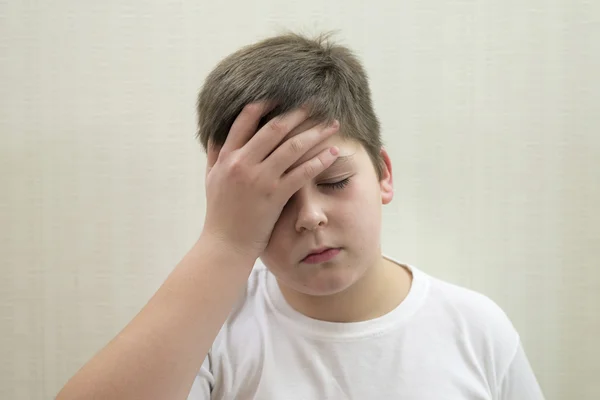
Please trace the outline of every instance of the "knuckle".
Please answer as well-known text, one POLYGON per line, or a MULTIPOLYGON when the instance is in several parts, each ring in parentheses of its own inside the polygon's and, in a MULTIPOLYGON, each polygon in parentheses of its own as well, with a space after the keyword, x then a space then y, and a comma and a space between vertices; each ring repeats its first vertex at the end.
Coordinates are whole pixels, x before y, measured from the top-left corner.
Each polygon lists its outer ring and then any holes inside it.
POLYGON ((289 144, 290 149, 293 154, 297 154, 301 153, 304 147, 304 143, 303 142, 300 138, 296 137, 295 137, 291 139, 290 140, 290 146, 289 144))
POLYGON ((316 174, 317 170, 316 166, 312 163, 308 163, 304 168, 303 173, 305 179, 312 179, 316 174))
POLYGON ((273 196, 277 193, 278 187, 277 182, 273 180, 264 184, 264 192, 267 198, 269 198, 273 196))
POLYGON ((268 124, 271 130, 278 133, 285 132, 287 131, 287 125, 285 121, 280 117, 274 117, 268 124))
POLYGON ((262 110, 262 107, 260 103, 248 103, 244 108, 244 109, 248 114, 253 115, 257 115, 261 114, 262 110))
POLYGON ((230 160, 229 165, 229 170, 232 175, 236 176, 240 176, 244 170, 244 166, 242 161, 239 157, 235 157, 230 160))
POLYGON ((311 109, 311 105, 308 103, 302 103, 298 108, 298 109, 303 115, 307 115, 309 114, 311 109))

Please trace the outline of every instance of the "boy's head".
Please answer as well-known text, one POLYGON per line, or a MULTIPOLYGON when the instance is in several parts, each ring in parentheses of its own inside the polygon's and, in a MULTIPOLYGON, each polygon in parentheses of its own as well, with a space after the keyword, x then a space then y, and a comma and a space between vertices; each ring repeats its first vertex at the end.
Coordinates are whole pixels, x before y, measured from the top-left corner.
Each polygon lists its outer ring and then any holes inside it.
POLYGON ((234 121, 245 105, 266 99, 279 105, 261 121, 261 125, 277 115, 307 104, 312 111, 310 118, 289 134, 289 138, 318 123, 337 119, 340 124, 339 132, 307 152, 294 166, 306 161, 330 146, 338 146, 340 153, 340 160, 292 196, 282 211, 274 228, 268 245, 261 257, 262 261, 283 285, 295 292, 311 295, 325 295, 341 292, 360 280, 373 265, 381 262, 380 238, 381 222, 381 205, 390 202, 393 196, 390 158, 382 148, 379 124, 373 109, 366 75, 360 63, 347 48, 330 43, 326 35, 313 40, 292 33, 265 40, 237 51, 223 60, 207 78, 199 97, 198 106, 200 139, 205 148, 209 145, 222 146, 234 121), (324 248, 330 249, 331 260, 316 263, 308 255, 324 248))
POLYGON ((208 76, 198 98, 198 135, 205 150, 209 141, 218 146, 222 146, 233 123, 245 105, 262 100, 274 100, 278 106, 262 119, 261 126, 273 117, 308 103, 311 110, 311 119, 317 122, 330 122, 337 118, 340 124, 340 132, 343 137, 357 141, 365 148, 379 175, 382 167, 380 125, 373 108, 367 76, 361 64, 348 48, 331 43, 329 34, 312 39, 290 33, 267 39, 241 49, 222 60, 208 76))

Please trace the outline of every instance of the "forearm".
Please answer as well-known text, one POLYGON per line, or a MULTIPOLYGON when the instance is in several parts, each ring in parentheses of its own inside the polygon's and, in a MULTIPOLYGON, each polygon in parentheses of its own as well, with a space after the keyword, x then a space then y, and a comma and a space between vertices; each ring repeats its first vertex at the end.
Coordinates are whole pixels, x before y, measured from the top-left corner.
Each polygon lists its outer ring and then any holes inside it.
POLYGON ((254 261, 248 257, 243 257, 206 238, 201 238, 177 266, 148 303, 120 334, 115 338, 91 360, 72 378, 58 395, 57 400, 82 399, 185 399, 195 376, 219 330, 226 319, 246 282, 254 261))

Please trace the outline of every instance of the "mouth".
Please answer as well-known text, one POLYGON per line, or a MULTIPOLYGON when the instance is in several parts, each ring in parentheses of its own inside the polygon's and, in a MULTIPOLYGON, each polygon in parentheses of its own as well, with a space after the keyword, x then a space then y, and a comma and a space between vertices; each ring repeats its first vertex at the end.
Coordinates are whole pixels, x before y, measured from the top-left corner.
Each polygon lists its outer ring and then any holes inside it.
POLYGON ((326 262, 331 260, 337 256, 341 250, 340 248, 320 248, 313 251, 300 261, 303 263, 308 264, 317 264, 326 262))

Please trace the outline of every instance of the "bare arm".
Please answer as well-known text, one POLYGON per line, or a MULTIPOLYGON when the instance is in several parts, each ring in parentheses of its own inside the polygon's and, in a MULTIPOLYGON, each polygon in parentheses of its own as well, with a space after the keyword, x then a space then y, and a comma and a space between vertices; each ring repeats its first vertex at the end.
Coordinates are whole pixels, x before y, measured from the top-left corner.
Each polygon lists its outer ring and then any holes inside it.
POLYGON ((194 378, 246 281, 254 263, 266 246, 273 228, 285 204, 297 190, 332 164, 337 157, 337 149, 327 149, 295 168, 290 168, 306 152, 336 132, 339 126, 336 121, 332 126, 317 125, 288 140, 284 140, 287 134, 308 118, 307 110, 302 108, 282 117, 277 117, 255 133, 260 120, 269 110, 268 104, 253 104, 246 107, 235 121, 222 148, 211 148, 208 153, 208 171, 206 181, 207 209, 203 233, 198 241, 177 266, 148 303, 126 328, 72 377, 58 395, 57 400, 106 399, 114 400, 149 399, 185 399, 190 391, 194 378))
POLYGON ((176 267, 158 291, 131 323, 71 379, 59 394, 57 399, 186 399, 195 376, 213 341, 246 281, 255 260, 240 255, 209 237, 202 237, 176 267))

